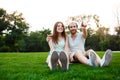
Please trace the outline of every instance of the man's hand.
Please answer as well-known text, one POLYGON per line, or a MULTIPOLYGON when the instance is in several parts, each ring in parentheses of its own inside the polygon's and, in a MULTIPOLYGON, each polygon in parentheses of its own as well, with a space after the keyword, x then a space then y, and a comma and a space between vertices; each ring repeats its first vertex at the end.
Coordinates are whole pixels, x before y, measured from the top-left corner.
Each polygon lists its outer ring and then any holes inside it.
POLYGON ((81 24, 81 27, 87 27, 87 26, 83 21, 81 24))
POLYGON ((87 36, 87 30, 86 29, 87 25, 86 24, 82 22, 81 25, 82 30, 83 34, 83 37, 86 38, 87 36))

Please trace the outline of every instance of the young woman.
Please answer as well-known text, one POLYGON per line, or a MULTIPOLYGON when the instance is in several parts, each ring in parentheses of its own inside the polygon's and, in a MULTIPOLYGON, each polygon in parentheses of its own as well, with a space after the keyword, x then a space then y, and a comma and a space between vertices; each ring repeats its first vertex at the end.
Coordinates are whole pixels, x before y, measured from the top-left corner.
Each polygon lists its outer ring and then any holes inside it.
POLYGON ((62 64, 59 66, 61 66, 63 71, 69 70, 68 69, 68 63, 69 65, 68 60, 68 53, 67 55, 68 49, 68 39, 65 32, 65 28, 63 23, 61 22, 56 22, 54 26, 53 33, 53 34, 49 36, 49 40, 48 43, 50 48, 50 52, 47 58, 47 62, 49 67, 50 67, 51 70, 53 70, 57 69, 58 64, 62 64))

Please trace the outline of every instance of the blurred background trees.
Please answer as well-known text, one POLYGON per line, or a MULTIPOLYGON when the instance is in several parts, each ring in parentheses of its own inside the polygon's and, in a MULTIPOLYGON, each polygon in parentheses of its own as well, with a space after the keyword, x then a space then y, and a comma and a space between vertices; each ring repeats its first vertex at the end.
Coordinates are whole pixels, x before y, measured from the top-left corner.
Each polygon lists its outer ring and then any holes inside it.
MULTIPOLYGON (((95 14, 96 15, 85 15, 71 16, 67 18, 66 22, 67 24, 71 21, 75 21, 79 23, 77 24, 81 25, 82 22, 85 22, 87 25, 88 37, 87 37, 85 46, 86 50, 90 49, 91 48, 95 50, 102 51, 104 51, 109 48, 109 49, 116 50, 120 50, 119 46, 120 48, 120 13, 117 12, 116 16, 117 20, 117 25, 119 26, 115 27, 116 26, 112 26, 116 28, 115 29, 114 32, 115 30, 116 34, 112 34, 111 36, 110 30, 111 29, 104 26, 100 23, 99 16, 95 14)), ((80 30, 80 27, 79 28, 80 30)))
MULTIPOLYGON (((49 29, 43 29, 39 31, 29 32, 29 26, 30 26, 26 21, 22 14, 16 11, 15 11, 11 14, 7 13, 7 11, 1 8, 0 9, 0 52, 36 52, 49 51, 49 47, 46 41, 46 38, 48 34, 51 34, 51 30, 49 29)), ((107 28, 101 24, 100 23, 99 16, 97 15, 85 15, 71 16, 67 18, 66 23, 66 24, 71 21, 77 21, 79 25, 80 25, 82 21, 85 21, 87 23, 88 27, 87 26, 88 33, 88 37, 87 37, 85 46, 86 50, 91 48, 95 50, 102 51, 100 50, 104 51, 109 48, 109 49, 116 50, 120 50, 120 22, 119 16, 117 13, 118 26, 112 26, 116 28, 115 29, 116 34, 111 35, 109 29, 110 28, 107 28), (93 26, 96 26, 94 29, 93 26)), ((69 33, 69 32, 66 25, 66 31, 68 35, 69 33)))

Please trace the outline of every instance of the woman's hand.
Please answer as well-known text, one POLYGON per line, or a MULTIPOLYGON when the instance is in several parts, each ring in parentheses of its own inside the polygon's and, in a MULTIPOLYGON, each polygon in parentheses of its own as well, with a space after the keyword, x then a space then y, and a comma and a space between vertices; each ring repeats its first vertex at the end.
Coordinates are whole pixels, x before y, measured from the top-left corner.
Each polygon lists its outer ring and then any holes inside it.
POLYGON ((52 37, 51 36, 47 36, 46 41, 49 42, 51 38, 52 40, 52 37))

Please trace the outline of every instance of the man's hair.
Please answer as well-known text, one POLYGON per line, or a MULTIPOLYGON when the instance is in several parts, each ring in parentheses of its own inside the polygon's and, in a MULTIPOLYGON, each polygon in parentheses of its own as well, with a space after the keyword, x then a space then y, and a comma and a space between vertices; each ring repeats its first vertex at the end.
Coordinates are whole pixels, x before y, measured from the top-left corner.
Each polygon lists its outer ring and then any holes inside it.
POLYGON ((73 21, 69 23, 68 26, 69 29, 69 26, 71 23, 75 23, 76 25, 76 27, 78 27, 78 23, 75 21, 73 21))

